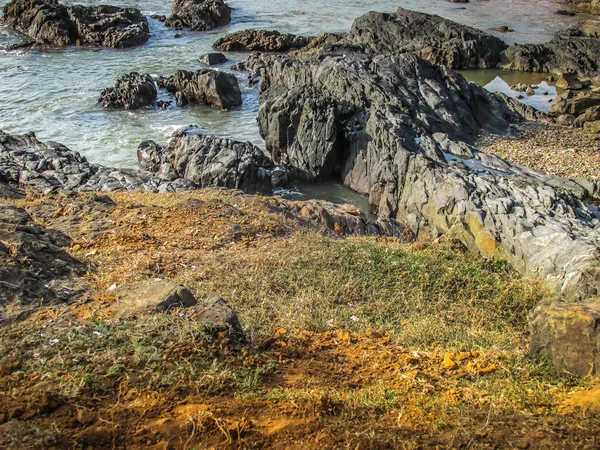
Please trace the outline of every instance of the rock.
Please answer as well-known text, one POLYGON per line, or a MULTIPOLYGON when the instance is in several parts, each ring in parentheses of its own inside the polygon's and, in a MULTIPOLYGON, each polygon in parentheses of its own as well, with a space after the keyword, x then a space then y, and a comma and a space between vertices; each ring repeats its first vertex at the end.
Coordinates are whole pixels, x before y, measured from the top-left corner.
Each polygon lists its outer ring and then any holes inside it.
POLYGON ((593 376, 600 374, 600 299, 592 299, 581 303, 544 302, 537 306, 530 315, 530 354, 542 354, 551 360, 556 371, 572 374, 579 377, 593 376))
POLYGON ((159 21, 164 23, 167 19, 167 17, 163 15, 160 15, 154 14, 150 16, 151 18, 159 21))
POLYGON ((406 224, 416 235, 434 237, 446 234, 461 241, 468 249, 488 257, 505 259, 522 272, 544 278, 568 298, 586 298, 597 294, 600 287, 600 211, 586 202, 597 191, 576 181, 549 176, 478 151, 472 144, 482 129, 497 133, 508 133, 511 124, 522 120, 527 112, 520 103, 488 92, 481 87, 468 82, 458 73, 428 63, 411 53, 378 56, 350 54, 343 58, 326 55, 305 59, 279 55, 252 55, 247 62, 249 69, 258 71, 262 78, 259 114, 260 129, 275 163, 285 163, 293 173, 329 174, 356 191, 366 195, 380 217, 390 217, 406 224))
POLYGON ((521 92, 525 92, 529 87, 530 86, 525 83, 518 83, 518 84, 510 86, 510 89, 514 91, 521 92))
POLYGON ((577 13, 573 11, 563 10, 557 10, 556 13, 557 15, 574 16, 577 14, 577 13))
POLYGON ((528 86, 525 92, 526 92, 526 95, 530 96, 535 95, 535 93, 534 89, 530 86, 528 86))
POLYGON ((166 311, 176 308, 187 308, 196 305, 197 301, 191 291, 182 285, 166 281, 147 281, 145 282, 122 285, 110 292, 111 296, 115 297, 116 301, 110 305, 109 309, 113 312, 115 318, 125 318, 142 313, 162 311, 166 311))
POLYGON ((147 19, 143 16, 139 10, 132 8, 119 8, 111 6, 85 6, 77 5, 67 6, 59 4, 57 0, 13 0, 4 6, 2 21, 7 25, 33 38, 37 44, 46 46, 85 45, 119 48, 138 46, 146 42, 150 37, 147 19))
POLYGON ((267 201, 279 210, 285 211, 287 217, 292 216, 298 218, 300 222, 307 223, 317 228, 325 229, 338 235, 379 236, 385 236, 394 237, 405 242, 413 242, 416 237, 406 225, 394 219, 386 218, 379 218, 375 220, 368 219, 365 214, 352 205, 338 205, 322 200, 295 201, 278 198, 272 198, 267 201))
POLYGON ((9 135, 0 131, 0 178, 16 185, 25 186, 38 192, 46 193, 70 190, 112 192, 132 192, 136 191, 153 192, 179 192, 197 189, 196 185, 188 180, 141 171, 111 168, 90 163, 79 154, 58 143, 52 142, 42 143, 31 133, 24 135, 9 135))
POLYGON ((194 31, 206 31, 211 30, 217 27, 224 26, 231 22, 231 10, 223 0, 173 0, 173 15, 166 20, 165 25, 172 28, 181 29, 185 27, 189 28, 194 31))
POLYGON ((587 127, 592 131, 596 128, 592 123, 600 119, 600 93, 587 91, 576 93, 572 91, 566 91, 554 99, 549 111, 550 116, 559 118, 564 116, 573 118, 572 123, 577 127, 587 127))
POLYGON ((22 199, 26 197, 26 193, 24 191, 15 188, 5 183, 0 181, 0 199, 22 199))
POLYGON ((140 165, 146 170, 150 172, 155 173, 159 171, 164 159, 164 155, 162 147, 153 141, 149 140, 150 141, 143 141, 138 147, 137 154, 140 165))
POLYGON ((164 157, 172 166, 177 174, 196 183, 201 187, 216 186, 242 190, 251 193, 261 192, 270 195, 272 188, 271 174, 274 169, 272 162, 264 152, 251 144, 227 139, 222 139, 204 135, 197 127, 187 127, 176 132, 164 151, 164 157))
POLYGON ((499 62, 502 51, 506 48, 506 44, 499 39, 483 32, 442 18, 438 16, 415 12, 399 8, 395 14, 369 12, 354 21, 348 39, 351 43, 363 45, 375 54, 401 52, 411 52, 431 62, 455 69, 494 68, 499 62))
POLYGON ((77 299, 83 292, 86 287, 79 279, 86 271, 85 265, 69 256, 62 248, 70 246, 71 239, 57 230, 48 229, 34 222, 26 211, 11 204, 0 202, 0 243, 10 251, 0 251, 0 324, 4 321, 23 317, 43 304, 45 306, 61 304, 77 299))
POLYGON ((205 69, 194 72, 185 71, 181 70, 177 71, 173 77, 172 83, 178 94, 178 105, 182 106, 191 103, 205 104, 211 106, 222 109, 227 109, 242 105, 242 97, 237 78, 232 74, 220 71, 205 69))
POLYGON ((219 330, 226 330, 233 334, 242 335, 243 331, 237 313, 229 306, 225 300, 217 296, 210 296, 203 301, 192 310, 188 314, 209 328, 219 330))
POLYGON ((508 26, 504 25, 494 28, 494 30, 502 33, 513 32, 514 32, 514 30, 509 28, 508 26))
POLYGON ((141 75, 135 72, 123 76, 117 80, 115 87, 105 89, 97 102, 104 108, 112 108, 130 110, 139 109, 153 104, 156 100, 158 95, 156 86, 154 81, 150 75, 146 74, 141 75))
POLYGON ((92 423, 96 420, 95 414, 89 410, 83 409, 79 409, 77 412, 77 422, 82 425, 88 425, 92 423))
POLYGON ((571 36, 567 34, 558 34, 547 44, 513 44, 505 50, 499 63, 499 67, 504 69, 531 72, 540 72, 560 74, 565 73, 573 73, 579 77, 590 78, 598 74, 600 55, 600 40, 578 36, 571 36))
POLYGON ((569 73, 563 73, 560 77, 556 83, 556 87, 560 89, 566 90, 570 89, 574 90, 578 90, 583 88, 582 84, 575 74, 569 73))
POLYGON ((257 30, 250 29, 236 32, 225 36, 217 40, 213 45, 215 49, 223 51, 244 51, 287 52, 305 47, 315 38, 311 37, 298 36, 290 34, 283 34, 277 31, 257 30))
POLYGON ((202 55, 199 57, 199 61, 205 64, 210 66, 222 64, 228 61, 228 59, 221 53, 209 53, 202 55))

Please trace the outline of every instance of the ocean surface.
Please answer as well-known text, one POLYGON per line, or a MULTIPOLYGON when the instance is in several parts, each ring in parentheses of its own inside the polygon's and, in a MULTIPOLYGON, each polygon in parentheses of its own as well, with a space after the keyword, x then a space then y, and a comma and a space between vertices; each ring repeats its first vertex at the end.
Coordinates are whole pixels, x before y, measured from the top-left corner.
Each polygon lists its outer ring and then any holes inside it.
MULTIPOLYGON (((443 0, 358 1, 348 0, 307 0, 303 1, 231 0, 228 4, 233 8, 232 24, 210 32, 173 31, 154 19, 149 19, 152 38, 142 47, 125 50, 77 48, 7 52, 1 49, 19 41, 19 36, 0 24, 0 130, 10 133, 34 132, 42 140, 55 140, 84 155, 92 162, 119 167, 137 167, 136 149, 141 140, 152 139, 164 144, 175 129, 185 125, 196 124, 207 133, 251 142, 264 148, 257 126, 258 92, 248 87, 244 74, 238 74, 243 92, 243 106, 229 112, 202 106, 175 108, 166 111, 150 108, 133 112, 103 110, 97 106, 97 100, 102 90, 113 85, 116 78, 131 71, 146 72, 155 75, 169 75, 178 69, 197 70, 203 66, 196 60, 200 54, 210 51, 212 43, 220 36, 237 30, 249 28, 271 29, 305 35, 347 31, 355 18, 369 10, 392 12, 399 7, 437 14, 452 20, 488 31, 509 42, 547 42, 558 31, 578 22, 582 17, 570 17, 554 14, 563 6, 545 1, 521 0, 474 0, 466 4, 456 4, 443 0), (501 25, 508 25, 515 32, 502 34, 490 30, 501 25), (183 36, 175 39, 176 32, 183 36)), ((510 74, 499 71, 472 71, 465 73, 469 79, 513 95, 507 86, 521 80, 522 74, 510 74)), ((109 4, 139 8, 146 14, 170 14, 171 2, 157 0, 135 1, 120 0, 84 1, 72 3, 89 4, 109 4)), ((556 92, 553 87, 545 84, 543 76, 534 76, 531 83, 542 83, 535 96, 524 100, 543 110, 548 108, 548 102, 556 92)), ((225 69, 246 56, 241 54, 228 54, 231 62, 221 67, 225 69)), ((0 6, 8 2, 0 0, 0 6)))

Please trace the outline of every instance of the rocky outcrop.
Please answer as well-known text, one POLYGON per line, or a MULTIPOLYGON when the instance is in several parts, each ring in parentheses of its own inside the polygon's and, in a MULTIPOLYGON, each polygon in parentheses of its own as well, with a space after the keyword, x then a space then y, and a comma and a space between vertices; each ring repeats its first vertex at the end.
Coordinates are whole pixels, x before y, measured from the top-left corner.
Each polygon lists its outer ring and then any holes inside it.
POLYGON ((317 228, 323 228, 341 236, 347 235, 370 236, 368 235, 393 237, 408 242, 415 241, 415 235, 406 225, 394 219, 386 218, 368 219, 365 214, 352 205, 341 205, 322 200, 295 201, 281 198, 271 198, 266 201, 280 211, 285 212, 286 216, 296 218, 317 228))
POLYGON ((263 193, 270 194, 272 190, 272 174, 275 168, 271 160, 263 151, 249 143, 213 137, 205 135, 196 127, 187 127, 175 133, 167 146, 164 150, 144 144, 143 154, 150 155, 149 159, 153 161, 160 157, 161 163, 160 170, 164 172, 172 170, 179 176, 192 181, 201 187, 223 187, 242 190, 251 193, 263 193), (150 147, 152 151, 146 150, 150 147))
POLYGON ((178 105, 182 106, 192 103, 204 104, 222 109, 227 109, 242 105, 242 97, 237 78, 233 74, 215 70, 204 69, 195 72, 185 71, 181 70, 177 71, 168 83, 167 89, 175 93, 178 105))
POLYGON ((143 16, 139 10, 132 8, 119 8, 111 6, 86 6, 76 5, 68 6, 59 4, 57 0, 14 0, 4 6, 2 19, 4 23, 18 31, 28 35, 39 45, 60 46, 75 44, 119 48, 138 46, 146 42, 150 37, 147 19, 143 16))
POLYGON ((600 131, 600 92, 590 91, 585 91, 576 93, 569 90, 556 97, 553 102, 548 115, 556 118, 559 123, 567 124, 571 124, 577 127, 587 129, 591 131, 600 131))
POLYGON ((231 20, 231 10, 223 0, 173 0, 173 15, 164 21, 166 26, 178 29, 189 28, 194 31, 205 31, 229 24, 231 20))
POLYGON ((157 98, 157 89, 154 80, 150 75, 146 74, 141 75, 135 72, 124 75, 116 81, 115 87, 105 89, 97 102, 104 108, 111 108, 131 110, 135 109, 139 109, 146 106, 152 105, 157 98))
POLYGON ((296 50, 307 46, 315 38, 311 37, 298 36, 290 34, 283 34, 277 31, 259 30, 251 30, 244 30, 229 34, 217 40, 213 45, 214 48, 221 51, 240 51, 244 52, 253 51, 276 52, 287 52, 291 50, 296 50))
POLYGON ((0 202, 0 324, 7 320, 16 319, 39 306, 42 301, 44 305, 59 304, 80 296, 85 287, 79 278, 85 274, 86 269, 85 265, 72 258, 61 248, 70 245, 70 238, 55 230, 47 229, 35 223, 26 211, 9 203, 0 202))
POLYGON ((592 299, 582 303, 570 304, 559 302, 544 302, 537 306, 530 316, 530 354, 542 354, 551 360, 556 371, 582 377, 600 375, 600 299, 592 299))
POLYGON ((41 143, 33 133, 22 135, 9 135, 0 131, 0 179, 13 184, 26 187, 44 193, 69 190, 113 192, 131 192, 135 191, 156 192, 177 192, 197 189, 194 183, 171 174, 154 174, 143 171, 111 168, 89 163, 86 159, 79 154, 56 142, 41 143))
POLYGON ((221 53, 208 53, 200 56, 199 59, 200 62, 210 66, 222 64, 228 61, 228 59, 221 53))
POLYGON ((568 73, 574 73, 583 78, 592 78, 598 75, 600 56, 600 40, 583 36, 575 36, 567 34, 561 34, 553 38, 548 44, 515 44, 506 49, 499 64, 502 69, 531 72, 538 72, 559 74, 568 73))
POLYGON ((459 74, 431 64, 411 54, 383 56, 350 55, 345 57, 324 57, 303 61, 280 56, 255 55, 248 60, 249 69, 259 69, 263 81, 259 119, 261 131, 276 162, 287 162, 291 169, 309 178, 327 175, 337 177, 354 190, 368 195, 380 216, 395 218, 407 224, 415 234, 435 236, 447 234, 461 240, 466 247, 485 256, 507 259, 521 272, 544 277, 568 298, 586 298, 597 294, 600 287, 600 214, 595 206, 586 203, 590 196, 598 196, 598 186, 584 180, 569 180, 548 176, 478 151, 471 144, 482 128, 492 132, 507 132, 511 122, 523 120, 509 101, 467 81, 459 74))
POLYGON ((348 40, 355 44, 363 45, 376 54, 386 53, 411 52, 431 62, 455 69, 492 68, 499 64, 501 52, 507 47, 503 41, 479 30, 455 23, 437 16, 406 10, 401 8, 394 14, 370 12, 356 19, 352 26, 348 40))

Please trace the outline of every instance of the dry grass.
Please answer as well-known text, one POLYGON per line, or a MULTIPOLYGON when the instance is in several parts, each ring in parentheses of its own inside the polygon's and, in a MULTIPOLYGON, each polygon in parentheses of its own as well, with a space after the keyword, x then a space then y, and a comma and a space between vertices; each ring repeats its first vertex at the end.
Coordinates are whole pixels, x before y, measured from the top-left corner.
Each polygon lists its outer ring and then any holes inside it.
POLYGON ((340 238, 309 230, 268 207, 257 198, 227 192, 207 191, 184 195, 113 195, 114 206, 88 195, 68 199, 29 198, 21 202, 38 220, 73 236, 70 254, 88 263, 91 302, 41 311, 23 323, 0 330, 0 359, 11 374, 0 378, 0 418, 21 417, 19 425, 0 440, 8 448, 43 448, 91 445, 95 448, 147 448, 163 441, 175 448, 321 448, 524 447, 597 447, 598 416, 563 406, 570 393, 591 387, 597 379, 577 380, 554 374, 545 361, 527 357, 527 311, 550 293, 542 282, 521 278, 504 263, 472 256, 444 242, 407 245, 395 240, 376 238, 340 238), (158 277, 186 284, 199 298, 214 293, 226 299, 238 311, 249 342, 230 342, 226 335, 212 336, 186 312, 148 315, 133 321, 112 322, 102 305, 109 301, 107 287, 158 277), (78 410, 91 412, 91 422, 77 420, 78 410))

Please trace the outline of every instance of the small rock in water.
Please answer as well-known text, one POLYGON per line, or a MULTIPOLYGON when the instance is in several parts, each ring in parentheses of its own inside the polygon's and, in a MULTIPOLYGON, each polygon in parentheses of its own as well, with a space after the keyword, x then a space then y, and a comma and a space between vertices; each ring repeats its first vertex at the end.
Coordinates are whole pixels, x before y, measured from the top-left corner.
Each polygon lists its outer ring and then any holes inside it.
POLYGON ((575 16, 577 12, 565 10, 558 10, 557 9, 556 14, 560 15, 571 16, 575 16))
POLYGON ((523 92, 524 92, 530 87, 525 83, 518 83, 518 84, 510 86, 510 89, 514 91, 523 92))
POLYGON ((164 23, 166 21, 167 17, 163 15, 157 15, 155 14, 150 16, 151 18, 159 21, 164 23))
POLYGON ((578 90, 583 88, 583 85, 579 79, 576 74, 570 73, 563 73, 556 83, 556 87, 560 89, 565 89, 563 90, 571 89, 578 90))
POLYGON ((174 39, 175 38, 177 39, 182 37, 182 35, 178 33, 174 35, 174 39))
POLYGON ((535 93, 534 89, 530 86, 526 88, 526 94, 529 96, 533 96, 535 93))
POLYGON ((494 30, 502 33, 513 32, 514 32, 514 30, 509 28, 508 26, 504 25, 494 28, 494 30))
POLYGON ((228 59, 221 53, 208 53, 200 56, 199 59, 200 62, 210 66, 221 64, 222 64, 228 61, 228 59))
POLYGON ((470 0, 448 0, 449 2, 454 3, 469 3, 470 0))

